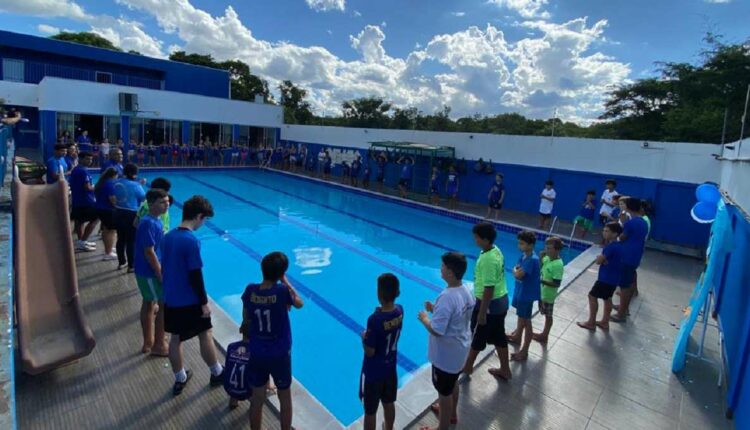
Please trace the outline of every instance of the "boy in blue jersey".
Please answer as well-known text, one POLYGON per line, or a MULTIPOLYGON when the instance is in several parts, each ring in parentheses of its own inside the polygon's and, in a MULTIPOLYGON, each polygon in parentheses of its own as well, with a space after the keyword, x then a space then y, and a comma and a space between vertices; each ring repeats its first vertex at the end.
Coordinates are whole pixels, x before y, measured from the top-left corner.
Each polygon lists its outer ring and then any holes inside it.
POLYGON ((588 295, 589 311, 589 316, 587 320, 577 322, 577 326, 593 331, 597 326, 605 330, 609 329, 610 314, 612 310, 612 297, 619 283, 622 272, 622 245, 617 239, 623 230, 618 222, 609 222, 604 228, 602 233, 605 243, 602 254, 597 257, 595 262, 599 265, 598 278, 588 295), (604 304, 603 315, 601 321, 596 321, 598 310, 598 300, 603 300, 604 304))
POLYGON ((382 401, 384 413, 384 430, 392 430, 395 418, 395 408, 394 404, 397 398, 398 381, 397 370, 397 345, 401 334, 403 319, 403 308, 399 305, 395 304, 395 300, 400 294, 398 278, 389 272, 378 276, 377 287, 377 296, 381 306, 376 308, 374 313, 368 318, 367 328, 362 334, 363 347, 365 356, 363 362, 360 384, 360 399, 363 403, 365 412, 364 423, 364 430, 374 430, 376 426, 376 413, 382 401))
POLYGON ((48 159, 46 163, 46 178, 47 184, 51 184, 55 183, 61 179, 60 174, 61 169, 64 173, 67 169, 67 165, 64 160, 64 157, 67 151, 67 148, 65 144, 56 144, 54 147, 54 155, 48 159))
POLYGON ((143 299, 140 314, 140 319, 143 337, 142 353, 164 357, 168 356, 168 346, 165 340, 164 319, 164 301, 162 284, 163 280, 161 264, 159 259, 161 254, 160 247, 164 232, 160 217, 169 209, 169 196, 163 189, 153 188, 145 194, 148 205, 148 214, 141 217, 136 231, 134 257, 134 268, 137 284, 143 299))
POLYGON ((74 221, 74 230, 78 238, 75 244, 76 250, 88 251, 92 251, 96 249, 96 243, 87 241, 90 236, 98 224, 98 215, 95 207, 96 203, 94 191, 94 185, 87 168, 92 164, 93 156, 92 154, 85 152, 80 154, 80 163, 73 171, 70 178, 71 200, 72 211, 71 212, 71 217, 74 221))
POLYGON ((288 258, 282 252, 272 252, 264 257, 261 263, 263 278, 262 284, 249 284, 242 296, 243 308, 243 324, 249 328, 253 389, 250 421, 252 430, 260 430, 262 425, 262 411, 266 396, 266 387, 270 375, 277 387, 280 406, 280 420, 282 430, 290 430, 292 422, 292 401, 290 388, 292 383, 291 360, 291 348, 292 340, 290 323, 288 313, 292 306, 298 309, 305 303, 287 279, 285 274, 289 264, 288 258))
POLYGON ((211 372, 210 387, 220 386, 223 381, 223 367, 217 360, 212 336, 211 311, 209 306, 202 273, 203 264, 200 253, 200 242, 195 236, 193 232, 203 226, 206 221, 214 215, 213 209, 209 201, 201 196, 194 196, 183 203, 182 220, 180 226, 166 234, 162 240, 162 273, 163 279, 165 330, 172 334, 169 344, 169 360, 175 376, 173 395, 180 395, 192 375, 192 371, 184 369, 181 347, 182 342, 198 336, 202 357, 211 372))
POLYGON ((578 238, 584 238, 588 232, 592 231, 596 208, 594 200, 596 194, 595 190, 588 190, 585 201, 583 202, 578 216, 574 220, 574 225, 579 228, 578 233, 578 238))
POLYGON ((511 361, 525 361, 528 356, 528 351, 533 337, 531 320, 533 304, 541 299, 540 272, 540 261, 534 250, 537 235, 530 231, 522 231, 517 234, 518 242, 518 248, 522 253, 513 271, 513 275, 516 280, 513 295, 512 305, 516 310, 518 320, 516 330, 508 336, 509 342, 516 344, 521 343, 521 348, 518 352, 511 354, 511 361))
POLYGON ((497 173, 495 177, 495 181, 490 189, 488 196, 488 209, 486 217, 488 220, 493 210, 494 212, 494 219, 497 220, 505 198, 505 189, 503 182, 504 177, 501 173, 497 173))
POLYGON ((402 165, 398 187, 400 194, 401 198, 408 198, 408 191, 412 177, 414 161, 411 157, 404 156, 399 159, 397 163, 402 165))
POLYGON ((455 166, 450 166, 446 182, 446 192, 449 200, 448 203, 448 207, 451 209, 456 209, 457 203, 457 197, 459 190, 459 179, 457 171, 455 166))
POLYGON ((249 337, 247 328, 244 325, 239 328, 242 335, 242 340, 229 344, 226 349, 226 357, 224 369, 224 389, 230 397, 229 408, 234 409, 238 406, 239 401, 250 400, 252 395, 253 385, 251 371, 249 337))
POLYGON ((637 270, 640 265, 645 249, 645 243, 648 232, 648 225, 644 219, 640 216, 641 200, 635 197, 630 197, 625 200, 626 213, 630 218, 624 222, 622 234, 619 236, 619 240, 622 244, 622 271, 619 285, 621 293, 621 299, 617 314, 612 316, 611 320, 615 322, 625 322, 629 309, 629 305, 637 285, 637 270))

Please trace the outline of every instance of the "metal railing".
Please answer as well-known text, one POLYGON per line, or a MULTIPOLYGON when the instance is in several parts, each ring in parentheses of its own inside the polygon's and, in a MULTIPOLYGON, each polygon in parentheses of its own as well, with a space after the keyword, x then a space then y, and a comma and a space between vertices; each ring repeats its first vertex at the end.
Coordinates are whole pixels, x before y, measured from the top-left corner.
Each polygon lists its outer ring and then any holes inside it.
POLYGON ((61 78, 106 83, 159 90, 163 88, 161 80, 147 78, 119 73, 100 72, 98 73, 111 76, 111 82, 101 82, 101 80, 97 80, 97 71, 45 63, 32 62, 26 61, 24 67, 24 82, 29 83, 38 84, 45 77, 57 77, 61 78))

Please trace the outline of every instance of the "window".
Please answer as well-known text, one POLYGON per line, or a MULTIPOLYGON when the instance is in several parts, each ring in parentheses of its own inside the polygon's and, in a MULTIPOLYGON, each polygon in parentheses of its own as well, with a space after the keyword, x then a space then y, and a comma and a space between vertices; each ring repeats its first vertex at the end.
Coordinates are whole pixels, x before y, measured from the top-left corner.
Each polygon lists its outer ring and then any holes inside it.
POLYGON ((112 74, 110 73, 97 71, 95 76, 96 82, 101 83, 112 83, 112 74))
POLYGON ((24 82, 24 61, 15 59, 4 58, 2 64, 3 76, 3 80, 17 82, 24 82))

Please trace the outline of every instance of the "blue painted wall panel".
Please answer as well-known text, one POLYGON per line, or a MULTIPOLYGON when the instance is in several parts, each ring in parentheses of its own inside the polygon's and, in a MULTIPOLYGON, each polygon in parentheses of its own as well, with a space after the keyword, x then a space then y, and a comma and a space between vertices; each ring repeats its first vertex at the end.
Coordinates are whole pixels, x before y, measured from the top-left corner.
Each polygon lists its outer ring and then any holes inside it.
POLYGON ((52 111, 39 111, 39 116, 41 140, 43 159, 45 161, 52 156, 57 139, 56 118, 56 112, 52 111))

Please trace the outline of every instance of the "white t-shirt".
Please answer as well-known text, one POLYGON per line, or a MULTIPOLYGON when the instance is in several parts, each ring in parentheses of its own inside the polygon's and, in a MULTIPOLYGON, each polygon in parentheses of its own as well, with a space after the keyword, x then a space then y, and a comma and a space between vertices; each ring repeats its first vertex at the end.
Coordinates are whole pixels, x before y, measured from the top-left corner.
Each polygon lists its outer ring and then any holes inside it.
POLYGON ((100 150, 101 148, 101 153, 106 156, 107 155, 109 154, 110 150, 110 143, 106 142, 103 142, 101 145, 100 150))
POLYGON ((432 330, 442 335, 440 336, 429 335, 428 358, 434 366, 448 373, 458 373, 463 369, 471 344, 471 316, 475 301, 474 295, 465 284, 460 287, 446 288, 439 295, 435 301, 431 323, 432 330))
POLYGON ((615 207, 614 205, 613 198, 616 195, 618 195, 617 191, 614 190, 610 191, 606 188, 602 194, 601 198, 605 203, 602 204, 599 214, 604 215, 611 215, 611 214, 615 207))
MULTIPOLYGON (((541 199, 539 211, 542 214, 551 214, 553 209, 554 202, 546 199, 541 199)), ((542 196, 554 199, 556 197, 556 193, 554 189, 549 189, 549 190, 545 188, 542 192, 542 196)))

